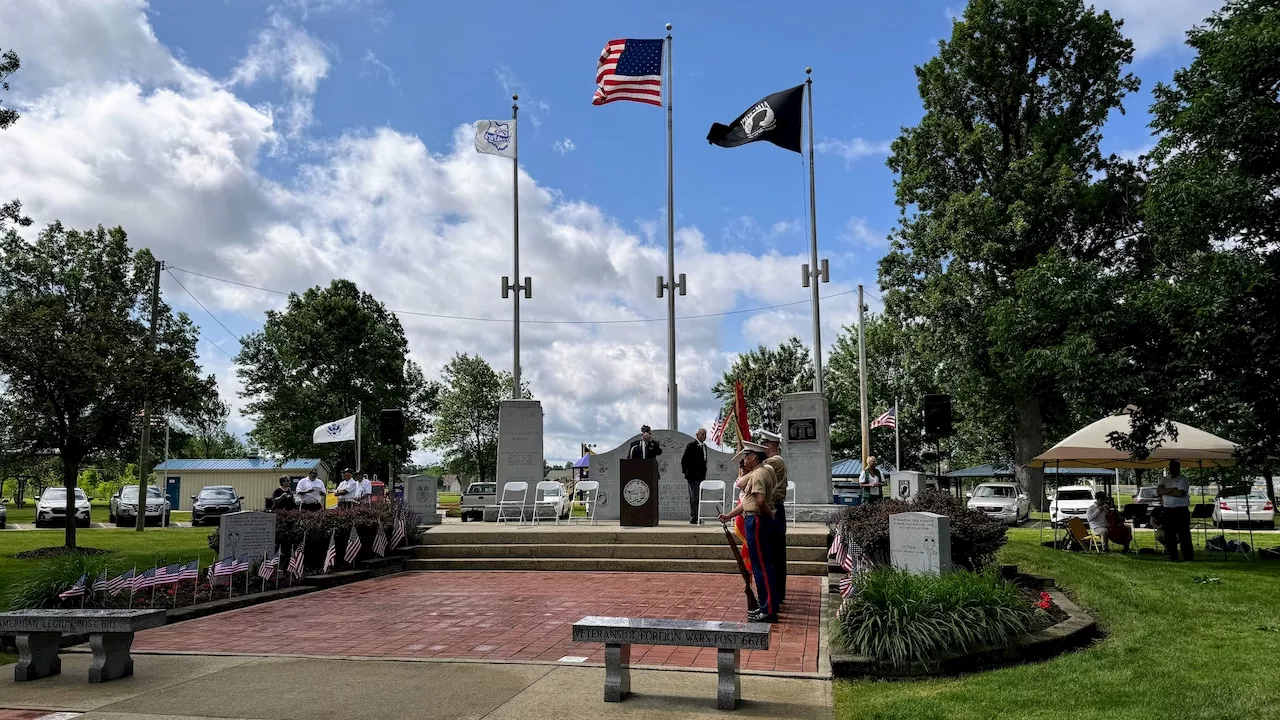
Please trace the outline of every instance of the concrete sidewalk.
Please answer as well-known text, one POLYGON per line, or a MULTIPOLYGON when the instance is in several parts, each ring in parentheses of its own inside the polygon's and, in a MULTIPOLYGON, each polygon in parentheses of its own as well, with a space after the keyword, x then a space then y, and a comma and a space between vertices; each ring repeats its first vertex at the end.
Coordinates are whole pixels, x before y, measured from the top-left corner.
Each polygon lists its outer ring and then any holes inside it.
POLYGON ((716 674, 687 671, 633 671, 632 696, 622 703, 603 703, 603 668, 552 665, 390 661, 355 661, 249 657, 137 654, 134 677, 93 686, 86 682, 89 654, 63 653, 61 676, 24 683, 12 682, 12 665, 0 667, 0 708, 83 713, 82 720, 100 720, 180 718, 251 718, 263 720, 347 720, 366 717, 381 720, 527 719, 533 717, 573 719, 617 718, 723 718, 727 716, 811 719, 831 719, 831 686, 829 681, 752 676, 743 677, 743 702, 733 714, 715 709, 716 674))

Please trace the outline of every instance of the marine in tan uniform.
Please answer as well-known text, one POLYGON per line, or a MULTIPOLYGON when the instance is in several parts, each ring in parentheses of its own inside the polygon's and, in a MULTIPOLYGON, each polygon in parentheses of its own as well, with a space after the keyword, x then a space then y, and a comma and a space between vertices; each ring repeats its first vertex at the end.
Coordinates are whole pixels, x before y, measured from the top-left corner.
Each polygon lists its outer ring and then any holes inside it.
POLYGON ((761 429, 759 435, 768 455, 764 463, 774 471, 776 479, 772 505, 775 511, 774 526, 776 537, 771 547, 774 552, 772 561, 777 571, 777 591, 780 605, 784 602, 787 582, 787 520, 785 504, 787 493, 787 469, 785 461, 780 454, 780 434, 761 429))
POLYGON ((744 443, 744 447, 734 459, 741 461, 746 472, 742 502, 729 513, 720 516, 720 522, 728 522, 739 515, 744 515, 745 537, 755 582, 759 609, 748 617, 750 621, 773 623, 778 621, 779 598, 776 567, 771 560, 772 546, 776 541, 776 532, 773 528, 774 512, 771 504, 777 482, 774 470, 765 464, 766 456, 765 448, 755 443, 744 443))

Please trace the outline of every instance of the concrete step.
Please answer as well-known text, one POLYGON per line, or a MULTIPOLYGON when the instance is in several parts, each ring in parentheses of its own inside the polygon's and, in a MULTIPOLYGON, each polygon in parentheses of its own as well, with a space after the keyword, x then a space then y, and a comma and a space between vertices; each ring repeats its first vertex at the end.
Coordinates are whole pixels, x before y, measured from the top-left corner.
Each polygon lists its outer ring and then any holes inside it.
MULTIPOLYGON (((543 525, 517 529, 513 527, 496 530, 454 530, 434 525, 422 535, 421 545, 440 545, 451 544, 508 546, 521 544, 640 545, 704 545, 727 546, 724 533, 717 525, 713 531, 708 525, 701 529, 652 531, 648 530, 620 530, 601 527, 555 525, 543 525)), ((827 549, 827 538, 823 532, 788 533, 788 547, 813 547, 827 549)))
MULTIPOLYGON (((624 544, 566 544, 554 543, 526 544, 503 545, 489 544, 454 544, 422 545, 415 547, 413 557, 417 559, 505 558, 583 558, 655 560, 672 559, 699 560, 731 560, 732 556, 726 542, 719 545, 624 544)), ((788 551, 788 562, 810 562, 820 565, 825 563, 825 549, 819 547, 789 546, 788 551)))
MULTIPOLYGON (((426 558, 408 560, 407 570, 430 571, 455 570, 488 571, 567 571, 630 572, 675 572, 737 574, 739 569, 733 560, 675 559, 560 558, 426 558)), ((825 576, 825 563, 799 562, 788 561, 788 574, 803 576, 825 576)))

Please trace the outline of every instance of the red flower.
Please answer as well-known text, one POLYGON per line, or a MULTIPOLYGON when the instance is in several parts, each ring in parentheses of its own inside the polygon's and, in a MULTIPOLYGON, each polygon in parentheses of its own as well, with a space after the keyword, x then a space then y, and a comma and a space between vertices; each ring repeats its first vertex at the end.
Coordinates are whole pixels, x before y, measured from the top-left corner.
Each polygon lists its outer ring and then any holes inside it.
POLYGON ((1040 594, 1040 601, 1036 605, 1038 608, 1047 610, 1052 604, 1051 596, 1046 592, 1042 591, 1040 594))

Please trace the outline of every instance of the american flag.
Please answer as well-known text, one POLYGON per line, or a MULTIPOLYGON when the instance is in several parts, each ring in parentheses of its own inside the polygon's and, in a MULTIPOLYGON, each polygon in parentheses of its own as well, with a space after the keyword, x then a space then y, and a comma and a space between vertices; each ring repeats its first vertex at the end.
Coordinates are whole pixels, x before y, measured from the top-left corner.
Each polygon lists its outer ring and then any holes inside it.
POLYGON ((105 568, 93 583, 92 588, 92 592, 102 592, 107 590, 110 586, 109 574, 105 568))
POLYGON ((390 547, 393 549, 398 546, 400 542, 406 539, 406 534, 405 521, 403 515, 397 518, 390 541, 390 547))
POLYGON ((665 40, 659 39, 614 39, 606 44, 599 58, 596 81, 598 86, 592 101, 593 106, 616 101, 632 101, 661 106, 663 49, 665 40))
POLYGON ((838 530, 834 536, 833 541, 828 552, 828 557, 832 557, 836 555, 842 543, 842 538, 840 533, 838 530))
POLYGON ((839 585, 840 594, 842 598, 849 598, 855 593, 853 580, 852 576, 846 576, 840 580, 839 585))
POLYGON ((133 580, 131 589, 135 591, 152 587, 156 585, 156 576, 158 568, 154 567, 137 576, 133 580))
POLYGON ((331 531, 331 538, 326 553, 322 567, 322 574, 328 572, 330 568, 336 564, 336 530, 331 531))
POLYGON ((136 569, 131 569, 108 581, 104 590, 111 595, 117 594, 123 590, 132 588, 134 578, 136 569))
POLYGON ((274 554, 268 556, 259 566, 257 575, 264 580, 270 579, 274 574, 279 564, 280 558, 280 552, 278 547, 274 554))
POLYGON ((296 579, 301 577, 303 573, 304 555, 304 544, 299 544, 294 548, 290 559, 286 569, 289 574, 296 579))
POLYGON ((724 433, 727 426, 727 420, 722 407, 714 423, 711 435, 712 442, 718 445, 722 444, 724 433))
POLYGON ((896 406, 879 416, 870 424, 870 428, 885 427, 892 428, 896 428, 896 406))
POLYGON ((352 564, 358 556, 362 546, 356 527, 352 526, 347 545, 344 554, 344 561, 349 564, 352 564))
POLYGON ((67 590, 59 594, 59 598, 63 599, 67 599, 75 597, 83 597, 86 593, 87 574, 82 574, 75 584, 67 590))
POLYGON ((237 558, 227 557, 210 566, 209 573, 210 577, 219 577, 233 575, 238 572, 248 571, 250 566, 247 554, 237 558))
POLYGON ((854 558, 852 554, 848 553, 844 553, 841 559, 841 566, 847 574, 853 572, 854 564, 854 558))
POLYGON ((198 559, 189 563, 179 563, 171 564, 162 568, 158 568, 156 574, 153 585, 160 585, 176 583, 188 579, 196 579, 198 576, 198 559))
POLYGON ((377 532, 373 544, 372 549, 375 555, 379 557, 385 556, 388 544, 386 535, 382 525, 379 521, 377 532))

